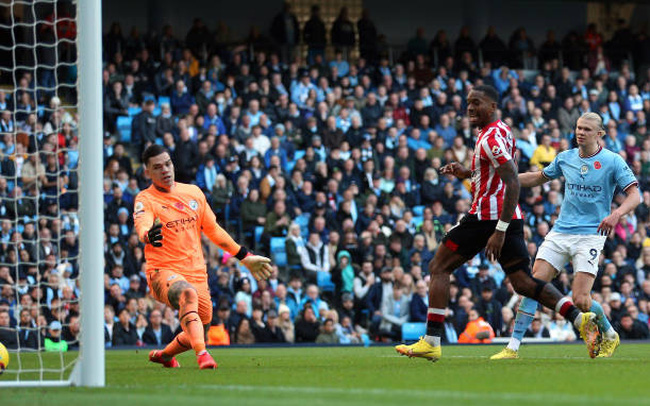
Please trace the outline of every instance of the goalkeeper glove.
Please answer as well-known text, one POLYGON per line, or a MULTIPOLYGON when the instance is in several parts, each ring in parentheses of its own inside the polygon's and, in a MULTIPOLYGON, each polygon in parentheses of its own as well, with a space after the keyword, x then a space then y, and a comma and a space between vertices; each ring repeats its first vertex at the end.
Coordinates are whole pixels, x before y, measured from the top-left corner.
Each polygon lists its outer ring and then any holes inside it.
POLYGON ((146 235, 147 243, 149 243, 155 247, 162 247, 162 242, 161 242, 163 238, 162 233, 162 224, 158 218, 153 225, 146 235))

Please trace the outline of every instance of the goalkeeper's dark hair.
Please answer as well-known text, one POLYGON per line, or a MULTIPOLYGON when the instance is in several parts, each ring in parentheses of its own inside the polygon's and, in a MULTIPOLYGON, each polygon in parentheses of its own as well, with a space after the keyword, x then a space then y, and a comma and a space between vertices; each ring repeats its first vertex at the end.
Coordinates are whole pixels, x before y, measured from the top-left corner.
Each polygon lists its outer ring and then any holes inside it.
POLYGON ((497 89, 490 85, 479 85, 474 87, 473 86, 472 90, 477 91, 479 91, 483 93, 489 98, 496 103, 500 102, 499 101, 499 95, 497 89))
POLYGON ((148 160, 153 157, 160 155, 164 153, 168 153, 171 158, 171 155, 168 150, 168 149, 163 146, 156 144, 154 144, 146 148, 142 155, 141 160, 142 158, 142 162, 145 166, 148 164, 148 160))

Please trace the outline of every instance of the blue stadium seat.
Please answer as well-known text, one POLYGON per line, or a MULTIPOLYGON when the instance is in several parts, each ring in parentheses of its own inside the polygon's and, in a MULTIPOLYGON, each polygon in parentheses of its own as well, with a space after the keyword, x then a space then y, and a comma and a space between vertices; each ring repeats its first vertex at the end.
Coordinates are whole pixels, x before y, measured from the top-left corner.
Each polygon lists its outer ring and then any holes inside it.
POLYGON ((287 265, 287 256, 286 252, 282 251, 283 252, 277 252, 273 254, 273 262, 279 267, 286 267, 287 265))
POLYGON ((164 96, 159 96, 158 99, 158 105, 166 104, 170 105, 170 97, 164 96))
POLYGON ((304 157, 306 152, 305 150, 296 150, 294 154, 294 161, 296 161, 304 157))
POLYGON ((263 234, 264 228, 263 226, 256 226, 254 232, 254 238, 255 246, 257 247, 259 244, 260 243, 262 234, 263 234))
POLYGON ((404 323, 402 326, 402 341, 411 341, 418 340, 422 336, 426 334, 426 323, 422 322, 414 322, 410 323, 404 323))
POLYGON ((309 221, 310 217, 310 213, 303 213, 295 218, 294 221, 295 222, 299 225, 301 230, 301 234, 303 237, 307 237, 309 233, 308 226, 309 221))
POLYGON ((335 286, 331 279, 331 275, 329 272, 323 271, 318 271, 317 274, 317 283, 322 292, 334 292, 335 288, 335 286))
POLYGON ((129 107, 128 110, 128 115, 132 117, 138 114, 142 111, 142 108, 140 107, 129 107))
POLYGON ((272 237, 270 241, 270 249, 271 253, 285 252, 285 238, 283 237, 272 237))
POLYGON ((425 207, 426 206, 420 205, 418 206, 414 206, 412 209, 414 217, 415 216, 423 216, 423 211, 425 207))
POLYGON ((122 116, 117 117, 117 129, 120 135, 121 142, 127 143, 131 142, 131 133, 132 117, 122 116))
POLYGON ((414 216, 412 219, 412 220, 416 227, 419 227, 423 222, 423 216, 414 216))

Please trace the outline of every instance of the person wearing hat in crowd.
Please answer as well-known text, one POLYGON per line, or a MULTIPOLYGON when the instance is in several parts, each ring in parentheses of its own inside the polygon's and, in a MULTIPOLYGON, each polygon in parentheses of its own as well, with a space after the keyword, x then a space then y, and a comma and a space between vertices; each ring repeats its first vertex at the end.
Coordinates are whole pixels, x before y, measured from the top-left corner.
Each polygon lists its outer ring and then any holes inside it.
POLYGON ((621 299, 622 299, 621 294, 617 292, 612 292, 609 298, 610 313, 610 317, 613 323, 620 321, 622 316, 626 311, 621 299))
MULTIPOLYGON (((44 340, 44 347, 45 351, 52 352, 66 352, 68 349, 68 343, 61 338, 62 324, 56 320, 51 322, 48 328, 48 332, 44 340)), ((135 329, 132 330, 135 332, 135 329)))
POLYGON ((352 258, 350 252, 346 250, 342 250, 337 253, 337 263, 332 272, 332 282, 335 284, 337 293, 349 293, 353 291, 353 283, 356 273, 352 262, 352 258))
POLYGON ((493 291, 497 289, 497 284, 493 277, 489 275, 490 265, 486 262, 481 262, 478 267, 478 272, 470 282, 470 286, 472 291, 473 297, 480 297, 484 287, 489 287, 493 291))
POLYGON ((280 322, 278 314, 273 308, 267 312, 266 319, 266 324, 259 337, 255 342, 278 343, 282 343, 286 342, 282 328, 280 326, 280 322))
POLYGON ((277 311, 279 316, 278 325, 282 332, 285 342, 289 343, 293 343, 295 340, 295 330, 291 315, 291 311, 288 306, 284 304, 280 304, 277 311))
POLYGON ((125 293, 127 301, 132 298, 138 299, 144 297, 144 293, 142 292, 141 285, 141 279, 139 275, 133 273, 129 279, 129 289, 125 293))

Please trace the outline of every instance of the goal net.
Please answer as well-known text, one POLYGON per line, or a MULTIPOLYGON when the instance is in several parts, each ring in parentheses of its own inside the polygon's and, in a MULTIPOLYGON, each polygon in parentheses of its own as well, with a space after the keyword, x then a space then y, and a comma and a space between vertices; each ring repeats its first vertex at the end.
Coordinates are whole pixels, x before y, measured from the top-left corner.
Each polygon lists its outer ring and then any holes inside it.
POLYGON ((90 42, 101 51, 101 41, 91 38, 94 31, 100 32, 99 0, 77 2, 60 0, 0 1, 0 337, 0 341, 9 351, 9 365, 0 377, 0 386, 49 386, 77 384, 103 386, 102 281, 103 265, 101 227, 103 208, 100 189, 92 186, 94 176, 101 175, 101 141, 94 141, 93 137, 101 140, 101 117, 92 110, 101 110, 101 89, 99 81, 101 56, 87 51, 90 42), (92 16, 99 28, 88 28, 88 16, 92 16), (87 62, 91 56, 99 61, 87 62), (86 75, 90 69, 99 72, 86 75))

